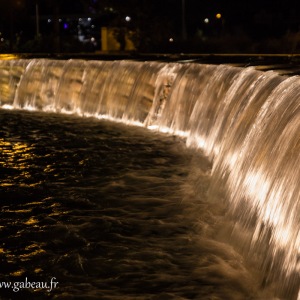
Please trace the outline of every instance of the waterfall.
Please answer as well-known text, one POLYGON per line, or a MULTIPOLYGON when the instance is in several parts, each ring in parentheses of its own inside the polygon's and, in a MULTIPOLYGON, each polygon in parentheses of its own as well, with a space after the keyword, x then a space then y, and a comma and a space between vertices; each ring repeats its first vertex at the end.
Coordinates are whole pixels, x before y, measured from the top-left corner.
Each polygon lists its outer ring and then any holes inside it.
POLYGON ((226 203, 228 214, 234 221, 233 232, 246 233, 249 238, 240 240, 241 248, 246 249, 246 255, 259 256, 261 271, 265 274, 266 282, 277 280, 278 295, 297 299, 300 280, 299 275, 300 267, 300 172, 300 80, 298 76, 282 76, 273 71, 260 71, 252 67, 242 68, 226 65, 210 65, 206 64, 121 61, 95 61, 73 60, 22 59, 0 61, 0 104, 2 108, 27 109, 63 113, 73 113, 83 116, 110 119, 119 122, 141 126, 166 132, 184 137, 188 147, 198 148, 213 162, 211 195, 216 197, 214 191, 222 187, 222 199, 214 199, 226 203))

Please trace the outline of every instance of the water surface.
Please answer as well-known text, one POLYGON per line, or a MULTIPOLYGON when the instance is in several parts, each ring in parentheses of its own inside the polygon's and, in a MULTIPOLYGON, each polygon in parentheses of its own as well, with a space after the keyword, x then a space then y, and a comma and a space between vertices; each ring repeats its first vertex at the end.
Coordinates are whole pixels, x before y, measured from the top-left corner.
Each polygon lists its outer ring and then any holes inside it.
POLYGON ((210 181, 211 165, 201 153, 186 148, 183 140, 177 137, 160 134, 141 128, 92 119, 64 115, 0 110, 0 150, 1 186, 0 251, 1 259, 0 282, 24 281, 26 277, 30 282, 49 282, 54 276, 59 286, 49 292, 45 289, 20 289, 17 293, 7 288, 0 289, 1 299, 203 299, 263 299, 259 286, 260 278, 244 262, 241 256, 228 244, 222 242, 217 237, 220 227, 225 226, 220 205, 208 203, 207 192, 210 181))

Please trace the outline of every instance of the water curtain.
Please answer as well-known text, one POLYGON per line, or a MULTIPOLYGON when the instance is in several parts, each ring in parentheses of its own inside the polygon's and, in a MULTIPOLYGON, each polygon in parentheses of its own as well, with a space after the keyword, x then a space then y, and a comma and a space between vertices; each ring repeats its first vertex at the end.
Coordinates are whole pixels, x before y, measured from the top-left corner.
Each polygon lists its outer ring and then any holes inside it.
POLYGON ((188 147, 198 148, 213 162, 211 192, 222 186, 222 201, 226 201, 228 212, 235 224, 234 229, 247 233, 248 239, 241 240, 248 254, 260 256, 261 270, 265 273, 266 281, 277 279, 281 283, 278 287, 278 292, 296 298, 299 289, 300 249, 300 80, 298 76, 281 76, 273 71, 261 72, 252 67, 242 68, 226 65, 214 65, 191 63, 176 63, 121 61, 49 60, 45 59, 0 61, 0 94, 1 107, 13 109, 25 109, 63 113, 73 113, 83 116, 109 119, 115 121, 154 129, 184 137, 188 147))

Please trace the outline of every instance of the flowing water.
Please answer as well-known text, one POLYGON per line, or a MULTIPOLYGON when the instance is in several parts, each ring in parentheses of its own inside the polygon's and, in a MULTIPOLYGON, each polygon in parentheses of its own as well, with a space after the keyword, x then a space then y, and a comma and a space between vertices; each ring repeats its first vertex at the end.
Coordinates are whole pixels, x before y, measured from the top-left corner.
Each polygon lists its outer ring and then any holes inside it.
POLYGON ((251 67, 241 68, 225 65, 120 61, 47 60, 46 59, 1 61, 0 73, 1 129, 1 231, 2 281, 1 296, 14 298, 99 299, 274 299, 297 299, 299 287, 299 268, 300 224, 298 215, 300 195, 300 117, 300 81, 298 76, 282 76, 272 71, 263 72, 251 67), (3 286, 3 282, 50 282, 53 277, 59 282, 58 287, 50 291, 43 288, 24 288, 17 292, 3 286))

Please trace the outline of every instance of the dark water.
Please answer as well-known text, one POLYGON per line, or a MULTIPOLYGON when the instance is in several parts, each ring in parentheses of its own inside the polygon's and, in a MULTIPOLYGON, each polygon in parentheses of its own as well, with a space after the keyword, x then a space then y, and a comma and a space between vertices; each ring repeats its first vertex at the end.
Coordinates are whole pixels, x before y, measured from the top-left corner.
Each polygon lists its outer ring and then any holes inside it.
POLYGON ((105 121, 62 115, 0 110, 0 150, 1 185, 0 190, 1 211, 0 226, 0 251, 1 259, 0 282, 50 282, 54 276, 59 285, 50 291, 45 288, 26 288, 15 291, 11 288, 0 288, 0 299, 271 299, 270 295, 260 293, 258 274, 254 274, 232 247, 215 239, 217 228, 223 227, 222 209, 215 204, 210 206, 206 194, 210 180, 210 163, 199 154, 187 149, 179 138, 150 132, 142 128, 126 126, 105 121))

